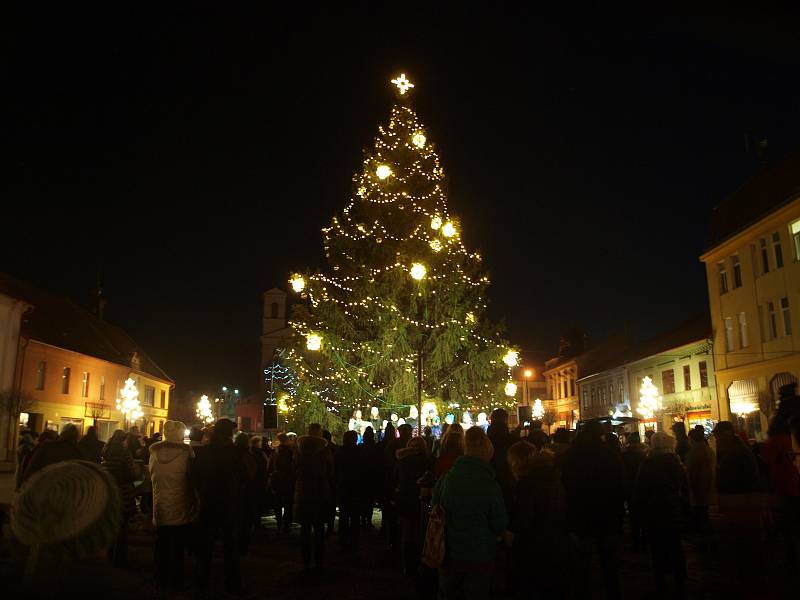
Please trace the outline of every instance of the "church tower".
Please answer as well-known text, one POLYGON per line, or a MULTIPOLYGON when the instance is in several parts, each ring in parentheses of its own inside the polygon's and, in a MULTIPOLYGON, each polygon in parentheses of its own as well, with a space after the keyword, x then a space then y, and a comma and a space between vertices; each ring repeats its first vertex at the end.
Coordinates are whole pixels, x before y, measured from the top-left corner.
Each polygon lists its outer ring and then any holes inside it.
POLYGON ((262 324, 261 347, 261 369, 260 373, 262 388, 264 390, 264 380, 263 371, 273 360, 274 354, 278 349, 286 347, 291 339, 291 331, 287 323, 287 293, 280 289, 274 288, 264 292, 264 304, 262 324))

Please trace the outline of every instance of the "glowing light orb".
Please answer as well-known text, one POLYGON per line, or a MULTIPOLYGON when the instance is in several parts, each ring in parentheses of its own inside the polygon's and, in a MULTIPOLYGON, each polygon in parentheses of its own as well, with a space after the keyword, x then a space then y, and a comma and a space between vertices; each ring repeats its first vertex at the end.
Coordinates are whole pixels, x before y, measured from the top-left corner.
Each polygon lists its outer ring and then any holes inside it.
POLYGON ((422 149, 425 145, 426 141, 426 137, 423 133, 419 132, 412 137, 412 143, 417 147, 422 149))
POLYGON ((438 230, 442 225, 442 219, 438 216, 436 216, 432 218, 431 223, 431 228, 434 230, 438 230))
POLYGON ((306 335, 306 345, 307 349, 312 351, 316 351, 320 350, 322 343, 322 337, 318 334, 314 333, 310 333, 306 335))
POLYGON ((430 241, 429 245, 434 252, 439 252, 441 251, 443 247, 441 241, 437 239, 433 239, 435 240, 430 241))
POLYGON ((527 369, 524 371, 524 375, 526 378, 530 378, 533 377, 534 373, 533 370, 529 369, 527 369))
POLYGON ((517 351, 513 350, 509 350, 504 356, 502 360, 509 367, 513 367, 517 365, 519 356, 517 351))
POLYGON ((453 223, 449 221, 442 226, 442 232, 444 236, 449 238, 454 236, 456 233, 456 229, 453 223))
POLYGON ((376 174, 379 179, 383 180, 392 175, 392 169, 387 165, 379 165, 376 170, 376 174))
POLYGON ((289 280, 291 285, 294 292, 298 293, 302 292, 305 287, 306 283, 303 277, 299 274, 296 274, 289 280))
POLYGON ((404 73, 401 73, 401 75, 390 82, 396 85, 401 95, 403 95, 411 88, 415 87, 406 77, 404 73))
POLYGON ((467 312, 469 313, 466 313, 466 321, 469 323, 474 323, 476 320, 475 314, 471 312, 467 312))
POLYGON ((516 395, 517 390, 517 386, 514 382, 510 381, 508 382, 507 382, 504 389, 506 396, 512 397, 516 395))
POLYGON ((427 271, 426 267, 420 263, 412 263, 410 270, 410 274, 412 278, 419 281, 426 277, 427 271))

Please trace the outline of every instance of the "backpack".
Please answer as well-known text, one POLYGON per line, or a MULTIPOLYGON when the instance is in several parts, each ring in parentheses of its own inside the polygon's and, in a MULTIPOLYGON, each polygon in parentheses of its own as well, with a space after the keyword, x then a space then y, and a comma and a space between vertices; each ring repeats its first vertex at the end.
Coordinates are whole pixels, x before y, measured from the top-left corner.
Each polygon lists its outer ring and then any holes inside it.
POLYGON ((423 548, 421 556, 421 561, 426 565, 432 568, 439 568, 444 564, 446 549, 446 514, 442 504, 437 504, 432 509, 429 516, 423 548))

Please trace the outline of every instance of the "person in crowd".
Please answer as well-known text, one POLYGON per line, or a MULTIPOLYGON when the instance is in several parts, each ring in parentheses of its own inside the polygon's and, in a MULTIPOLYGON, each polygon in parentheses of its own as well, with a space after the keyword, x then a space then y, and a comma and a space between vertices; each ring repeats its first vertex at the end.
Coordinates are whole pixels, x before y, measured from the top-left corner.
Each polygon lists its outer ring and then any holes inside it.
POLYGON ((268 456, 263 448, 263 436, 255 435, 249 439, 249 452, 255 464, 255 472, 253 482, 253 526, 259 530, 261 527, 261 517, 266 512, 267 504, 268 456))
POLYGON ((155 528, 155 543, 154 550, 156 582, 160 588, 172 591, 182 591, 184 584, 184 556, 189 536, 189 528, 199 515, 195 493, 190 480, 191 465, 194 457, 191 447, 183 443, 185 428, 185 423, 169 420, 164 423, 165 440, 154 444, 150 447, 149 460, 149 467, 153 493, 153 524, 155 528))
POLYGON ((634 485, 641 465, 647 456, 649 447, 641 442, 639 431, 628 433, 627 440, 627 445, 621 454, 625 472, 626 503, 628 512, 634 552, 640 551, 643 541, 640 518, 633 502, 633 495, 634 485))
POLYGON ((686 561, 681 540, 683 505, 688 491, 685 471, 681 462, 675 453, 676 439, 665 432, 656 432, 651 439, 651 451, 641 466, 635 484, 633 501, 640 516, 651 550, 657 590, 663 590, 666 572, 672 572, 675 583, 675 597, 681 598, 685 597, 686 561))
POLYGON ((239 450, 234 445, 232 439, 235 426, 231 420, 222 418, 215 423, 210 440, 193 462, 191 476, 198 495, 200 506, 196 545, 197 561, 196 584, 200 595, 207 594, 213 549, 217 539, 222 538, 224 552, 224 580, 226 592, 241 593, 242 587, 240 572, 239 538, 243 520, 242 516, 249 476, 239 450))
POLYGON ((754 594, 763 582, 763 557, 759 549, 761 539, 763 495, 757 462, 753 452, 735 431, 732 423, 728 421, 719 421, 712 432, 716 441, 716 479, 717 502, 720 515, 718 533, 721 560, 725 568, 739 579, 739 584, 746 593, 754 594))
POLYGON ((513 485, 513 479, 507 459, 507 452, 514 440, 508 429, 508 413, 503 409, 499 408, 492 411, 490 418, 490 424, 486 432, 494 450, 491 464, 495 471, 497 481, 503 493, 507 508, 510 506, 511 496, 513 485))
POLYGON ((527 432, 527 435, 523 438, 536 447, 537 452, 540 452, 546 448, 550 443, 550 437, 541 429, 541 422, 535 421, 527 432))
POLYGON ((381 535, 387 542, 390 546, 389 537, 390 524, 391 518, 386 514, 391 512, 391 496, 390 477, 386 470, 387 455, 387 451, 389 444, 394 442, 397 436, 396 429, 391 423, 387 423, 377 444, 381 462, 381 474, 377 484, 378 489, 377 493, 378 501, 381 511, 381 520, 380 531, 381 535))
POLYGON ((273 495, 275 504, 275 513, 276 521, 279 531, 287 534, 290 530, 293 519, 292 512, 292 507, 294 500, 295 481, 293 463, 294 452, 289 438, 284 432, 277 435, 278 446, 270 456, 269 463, 269 485, 273 495))
POLYGON ((519 441, 512 445, 508 452, 508 460, 515 484, 510 522, 510 526, 513 536, 511 573, 515 598, 557 598, 561 592, 563 567, 567 560, 569 543, 566 529, 564 489, 552 452, 538 452, 535 446, 525 441, 519 441), (548 575, 532 585, 530 581, 530 564, 548 575))
POLYGON ((196 457, 198 454, 198 449, 204 445, 204 433, 203 428, 197 425, 193 425, 189 430, 189 444, 192 449, 196 457))
POLYGON ((33 448, 24 458, 22 464, 21 472, 18 479, 19 479, 18 488, 25 479, 25 472, 29 465, 32 459, 41 449, 48 442, 57 440, 58 434, 52 430, 46 429, 37 437, 36 444, 33 448))
POLYGON ((85 434, 78 443, 79 449, 84 460, 97 463, 99 464, 102 459, 102 453, 105 443, 98 439, 95 426, 90 426, 85 434))
POLYGON ((234 446, 239 458, 243 465, 246 478, 241 510, 242 520, 239 530, 239 550, 240 556, 247 555, 255 518, 255 509, 257 492, 255 484, 257 464, 255 458, 250 451, 250 439, 247 433, 239 432, 234 435, 234 446))
POLYGON ((611 450, 617 454, 621 454, 622 450, 621 443, 618 436, 613 431, 604 433, 604 441, 607 447, 611 450))
POLYGON ((64 427, 56 440, 43 443, 41 447, 32 452, 30 461, 23 473, 22 484, 26 480, 34 473, 51 464, 69 460, 80 460, 83 458, 78 446, 79 432, 76 426, 71 423, 67 423, 64 427))
POLYGON ((444 600, 453 600, 464 597, 476 600, 490 598, 497 538, 507 530, 508 516, 502 491, 491 466, 493 446, 480 427, 472 427, 465 432, 465 455, 458 458, 453 466, 436 484, 432 498, 432 506, 441 505, 446 515, 446 558, 439 576, 439 599, 444 600))
MULTIPOLYGON (((336 502, 335 494, 331 494, 326 513, 326 521, 327 533, 329 536, 335 534, 336 502)), ((331 456, 331 464, 335 465, 334 458, 339 449, 339 448, 333 441, 332 435, 330 431, 323 429, 322 436, 326 443, 326 447, 331 456)))
POLYGON ((683 464, 685 464, 686 455, 689 450, 689 442, 686 431, 685 426, 683 422, 675 422, 672 426, 672 431, 676 441, 675 452, 676 454, 683 464))
POLYGON ((363 480, 367 469, 366 450, 357 445, 358 435, 356 431, 346 431, 343 437, 343 445, 334 457, 334 468, 336 483, 336 498, 339 508, 339 542, 346 549, 357 550, 361 525, 361 518, 364 513, 368 483, 363 480))
POLYGON ((394 502, 394 498, 397 451, 405 448, 412 436, 413 428, 408 424, 403 424, 398 427, 398 437, 389 441, 384 450, 384 502, 382 506, 382 527, 390 548, 395 549, 399 546, 399 520, 394 502))
POLYGON ((405 448, 397 450, 397 459, 395 477, 394 505, 399 519, 401 549, 403 569, 406 575, 414 575, 418 571, 420 550, 420 492, 418 482, 430 469, 430 462, 427 450, 427 444, 424 438, 418 437, 410 439, 405 448))
POLYGON ((377 493, 375 482, 381 481, 382 475, 382 458, 381 451, 376 442, 374 430, 369 425, 365 430, 363 436, 363 456, 366 482, 364 485, 364 498, 363 511, 361 519, 361 528, 372 528, 372 519, 374 507, 376 501, 377 493))
POLYGON ((104 448, 102 466, 112 476, 118 487, 121 499, 121 525, 117 536, 109 552, 109 557, 115 566, 124 568, 127 564, 127 547, 129 523, 136 513, 135 492, 134 482, 140 476, 138 470, 128 449, 129 436, 123 430, 116 430, 104 448))
POLYGON ((322 426, 314 422, 307 427, 307 435, 297 438, 294 460, 295 475, 294 518, 301 526, 302 556, 306 572, 315 566, 318 570, 323 567, 324 549, 324 528, 333 499, 333 466, 332 455, 322 434, 322 426))
POLYGON ((562 460, 565 453, 569 450, 571 441, 569 432, 566 428, 561 427, 557 428, 552 437, 551 449, 555 456, 556 464, 560 466, 562 460))
POLYGON ((19 489, 22 481, 23 469, 27 458, 36 446, 36 443, 34 437, 34 433, 27 429, 24 429, 21 433, 17 449, 15 479, 15 489, 19 489))
POLYGON ((709 507, 715 500, 714 476, 715 466, 715 456, 706 439, 702 428, 696 429, 690 431, 688 437, 690 446, 685 458, 685 463, 688 485, 690 509, 690 524, 693 532, 701 538, 701 547, 705 548, 704 538, 710 534, 709 507))
POLYGON ((646 429, 645 432, 645 443, 649 448, 651 444, 651 439, 655 432, 655 430, 653 429, 646 429))
POLYGON ((464 430, 460 424, 455 423, 448 428, 443 438, 440 454, 435 463, 433 476, 437 482, 453 465, 458 458, 464 454, 464 430))
POLYGON ((433 450, 433 446, 435 441, 435 437, 433 435, 432 428, 429 426, 424 426, 422 438, 426 442, 427 452, 428 456, 432 456, 433 450))
MULTIPOLYGON (((584 427, 563 457, 561 468, 566 500, 568 521, 580 564, 579 572, 588 572, 594 550, 598 552, 604 576, 604 585, 607 598, 619 598, 621 594, 619 576, 620 563, 619 544, 622 521, 624 515, 625 477, 621 456, 610 450, 603 441, 604 427, 597 422, 590 422, 584 427)), ((576 580, 579 597, 589 597, 589 578, 583 577, 576 580)))
POLYGON ((761 452, 768 470, 770 483, 770 490, 775 508, 776 531, 783 543, 785 563, 795 568, 800 566, 797 562, 800 539, 800 475, 794 467, 790 421, 795 415, 800 414, 800 398, 794 395, 795 384, 787 384, 780 389, 781 399, 778 409, 768 428, 768 439, 761 452))

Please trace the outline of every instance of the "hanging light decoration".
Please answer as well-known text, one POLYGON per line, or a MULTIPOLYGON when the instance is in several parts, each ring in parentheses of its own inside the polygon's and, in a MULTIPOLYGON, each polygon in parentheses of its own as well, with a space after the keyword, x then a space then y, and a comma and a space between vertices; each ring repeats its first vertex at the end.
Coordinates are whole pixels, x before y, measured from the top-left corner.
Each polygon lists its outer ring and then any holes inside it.
POLYGON ((509 367, 515 367, 518 363, 519 355, 517 351, 513 350, 509 350, 503 357, 503 362, 509 367))
POLYGON ((322 344, 322 338, 319 334, 315 333, 308 333, 306 336, 306 346, 308 350, 313 351, 320 351, 322 344))
POLYGON ((294 292, 298 293, 302 292, 306 285, 305 280, 302 275, 298 274, 294 274, 289 281, 291 285, 294 292))
POLYGON ((423 264, 419 263, 412 263, 410 270, 411 277, 416 280, 421 280, 425 277, 427 273, 427 269, 423 264))
POLYGON ((456 230, 455 225, 449 221, 442 226, 442 234, 446 237, 450 238, 456 235, 456 230))
POLYGON ((387 178, 392 175, 392 169, 387 165, 379 165, 376 170, 376 174, 379 179, 383 180, 387 178))
POLYGON ((505 385, 504 389, 506 396, 511 397, 515 396, 517 391, 517 385, 512 381, 508 381, 505 385))

